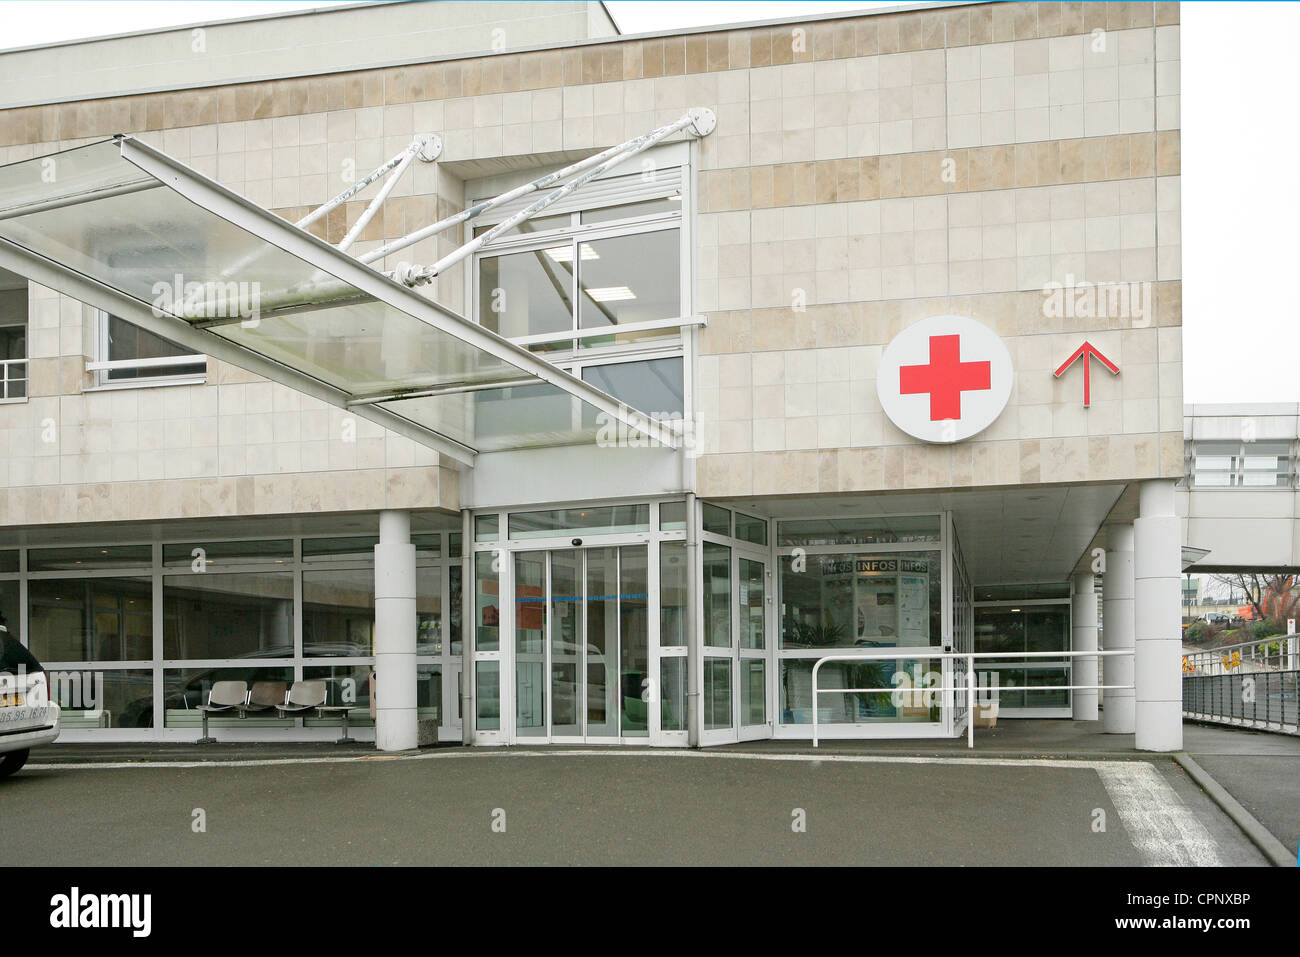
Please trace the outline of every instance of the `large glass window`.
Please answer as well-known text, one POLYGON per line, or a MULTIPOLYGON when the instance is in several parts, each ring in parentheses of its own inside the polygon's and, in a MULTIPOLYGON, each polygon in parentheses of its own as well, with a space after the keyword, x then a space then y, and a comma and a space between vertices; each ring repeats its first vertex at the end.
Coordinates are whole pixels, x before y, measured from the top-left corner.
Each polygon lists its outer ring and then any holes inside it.
POLYGON ((152 656, 152 584, 149 578, 83 578, 79 579, 34 579, 29 582, 29 648, 41 662, 59 661, 86 662, 149 660, 152 656))
POLYGON ((664 335, 663 330, 618 334, 615 326, 681 317, 680 234, 677 228, 611 238, 578 244, 583 252, 578 256, 579 327, 583 329, 610 328, 612 334, 583 340, 583 346, 590 347, 664 335))
MULTIPOLYGON (((908 722, 928 723, 940 721, 942 693, 924 690, 941 684, 942 667, 940 659, 913 659, 853 662, 829 662, 818 670, 818 689, 832 691, 818 696, 818 721, 829 724, 842 723, 908 722), (838 688, 872 688, 895 689, 878 692, 833 692, 838 688)), ((796 658, 781 660, 780 693, 783 724, 810 724, 812 703, 811 676, 815 659, 796 658)))
POLYGON ((52 669, 47 672, 51 700, 61 705, 61 726, 66 730, 93 728, 148 728, 153 726, 153 669, 52 669))
POLYGON ((374 570, 370 567, 353 569, 308 570, 303 572, 303 653, 309 656, 363 657, 374 654, 374 570))
MULTIPOLYGON (((684 415, 684 394, 683 363, 679 357, 643 361, 623 362, 587 366, 582 369, 582 379, 629 406, 658 419, 684 415)), ((594 421, 596 415, 595 410, 586 408, 583 414, 594 421)))
MULTIPOLYGON (((208 701, 213 685, 221 681, 244 681, 251 690, 256 682, 269 682, 287 689, 294 681, 292 667, 275 665, 271 666, 251 663, 237 667, 169 669, 164 672, 164 725, 169 728, 201 729, 203 713, 197 706, 208 701)), ((242 719, 232 712, 210 715, 209 727, 268 727, 292 725, 293 719, 280 719, 274 709, 269 707, 242 719)))
POLYGON ((1255 488, 1289 488, 1292 483, 1292 455, 1290 443, 1283 441, 1259 441, 1247 442, 1202 440, 1195 443, 1192 458, 1192 478, 1195 487, 1208 488, 1250 487, 1255 488))
MULTIPOLYGON (((684 273, 690 261, 683 244, 680 170, 672 169, 657 186, 637 176, 614 177, 597 183, 584 199, 595 204, 591 209, 536 218, 496 239, 476 259, 475 312, 481 325, 534 351, 546 353, 553 362, 633 408, 660 417, 685 415, 686 395, 681 324, 691 313, 684 273), (653 191, 672 193, 654 197, 653 191)), ((490 405, 510 406, 485 393, 476 398, 480 421, 490 405)), ((566 403, 547 413, 567 423, 571 407, 566 403)), ((544 404, 545 396, 528 397, 530 407, 544 404)), ((520 410, 505 408, 507 419, 519 419, 520 410)))
POLYGON ((895 647, 940 645, 942 638, 941 554, 937 551, 813 554, 781 557, 782 649, 808 648, 895 647))
MULTIPOLYGON (((573 327, 573 274, 571 244, 530 251, 483 258, 479 264, 480 323, 488 329, 508 338, 563 332, 573 327)), ((538 351, 572 348, 569 339, 533 346, 538 351)))
POLYGON ((293 600, 293 572, 274 573, 198 574, 163 578, 164 632, 164 657, 169 660, 274 657, 292 657, 294 653, 293 600))

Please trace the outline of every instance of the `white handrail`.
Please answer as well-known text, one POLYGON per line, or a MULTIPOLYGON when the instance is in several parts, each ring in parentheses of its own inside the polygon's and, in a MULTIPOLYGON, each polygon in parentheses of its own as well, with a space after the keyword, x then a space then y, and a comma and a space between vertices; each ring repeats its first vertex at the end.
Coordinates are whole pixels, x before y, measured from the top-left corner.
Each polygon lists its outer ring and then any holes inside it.
MULTIPOLYGON (((966 690, 968 748, 974 748, 973 709, 975 698, 975 659, 999 659, 1075 657, 1092 658, 1115 656, 1133 656, 1135 652, 1129 649, 1037 652, 927 652, 923 648, 899 651, 871 651, 852 654, 832 654, 819 657, 814 664, 811 677, 812 699, 812 743, 814 748, 819 747, 818 720, 818 695, 824 693, 844 694, 875 693, 930 694, 943 692, 966 690), (822 665, 830 661, 858 662, 882 660, 913 660, 953 660, 962 659, 966 661, 967 680, 964 688, 953 685, 930 686, 914 689, 897 686, 881 688, 818 688, 817 681, 818 673, 822 665)), ((1078 690, 1134 690, 1134 685, 1074 684, 1063 686, 1033 686, 1033 691, 1078 690)))

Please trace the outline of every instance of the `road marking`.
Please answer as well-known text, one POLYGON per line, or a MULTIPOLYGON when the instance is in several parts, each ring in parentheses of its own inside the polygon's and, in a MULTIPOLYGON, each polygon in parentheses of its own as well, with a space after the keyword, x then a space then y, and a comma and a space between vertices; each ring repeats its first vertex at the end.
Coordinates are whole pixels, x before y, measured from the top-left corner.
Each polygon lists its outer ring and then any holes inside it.
MULTIPOLYGON (((592 757, 687 758, 778 762, 941 765, 1076 769, 1092 769, 1098 775, 1133 844, 1149 866, 1219 866, 1223 864, 1214 838, 1148 760, 1081 760, 1042 758, 999 758, 745 752, 680 749, 594 749, 534 750, 483 748, 381 756, 393 761, 450 760, 482 758, 592 757)), ((63 771, 172 768, 185 769, 357 763, 376 760, 380 755, 367 754, 346 756, 199 761, 160 761, 33 764, 27 768, 63 771)))
POLYGON ((1097 771, 1134 845, 1149 866, 1223 866, 1217 843, 1205 827, 1185 805, 1156 769, 1146 762, 1098 762, 1097 771))

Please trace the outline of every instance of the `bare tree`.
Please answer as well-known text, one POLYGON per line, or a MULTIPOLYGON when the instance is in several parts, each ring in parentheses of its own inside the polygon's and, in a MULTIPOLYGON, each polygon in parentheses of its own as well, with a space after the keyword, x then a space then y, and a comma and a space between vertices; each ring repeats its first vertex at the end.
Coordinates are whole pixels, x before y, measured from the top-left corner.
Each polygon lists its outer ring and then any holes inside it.
POLYGON ((1296 576, 1282 572, 1265 572, 1215 574, 1210 576, 1211 580, 1227 586, 1232 592, 1242 591, 1246 601, 1253 608, 1258 618, 1272 620, 1279 623, 1296 616, 1296 611, 1300 604, 1300 590, 1296 576))

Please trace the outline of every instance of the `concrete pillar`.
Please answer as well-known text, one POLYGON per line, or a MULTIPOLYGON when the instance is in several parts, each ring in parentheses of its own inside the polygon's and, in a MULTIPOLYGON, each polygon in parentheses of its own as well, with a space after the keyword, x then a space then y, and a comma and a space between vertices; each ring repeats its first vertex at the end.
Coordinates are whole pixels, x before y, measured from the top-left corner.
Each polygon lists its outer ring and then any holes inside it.
POLYGON ((380 512, 380 541, 375 547, 375 623, 376 699, 375 742, 380 751, 398 751, 416 748, 418 741, 416 699, 417 695, 416 649, 417 645, 416 574, 415 546, 411 543, 409 512, 386 510, 380 512))
MULTIPOLYGON (((1103 646, 1105 650, 1134 650, 1134 632, 1133 525, 1108 525, 1103 582, 1103 646)), ((1134 690, 1103 691, 1103 729, 1105 733, 1134 734, 1134 690)), ((1133 684, 1134 666, 1132 657, 1115 656, 1103 658, 1103 685, 1129 685, 1133 684)))
POLYGON ((1175 508, 1173 479, 1143 481, 1139 488, 1139 517, 1134 523, 1135 742, 1138 750, 1175 751, 1182 748, 1181 635, 1181 531, 1175 508))
MULTIPOLYGON (((1074 576, 1071 612, 1072 650, 1078 652, 1096 651, 1098 642, 1097 627, 1097 608, 1094 577, 1091 573, 1079 573, 1074 576)), ((1096 689, 1080 690, 1076 687, 1072 694, 1072 716, 1074 720, 1094 721, 1098 720, 1098 693, 1096 689)), ((1097 685, 1097 657, 1085 657, 1072 658, 1071 685, 1097 685)))

